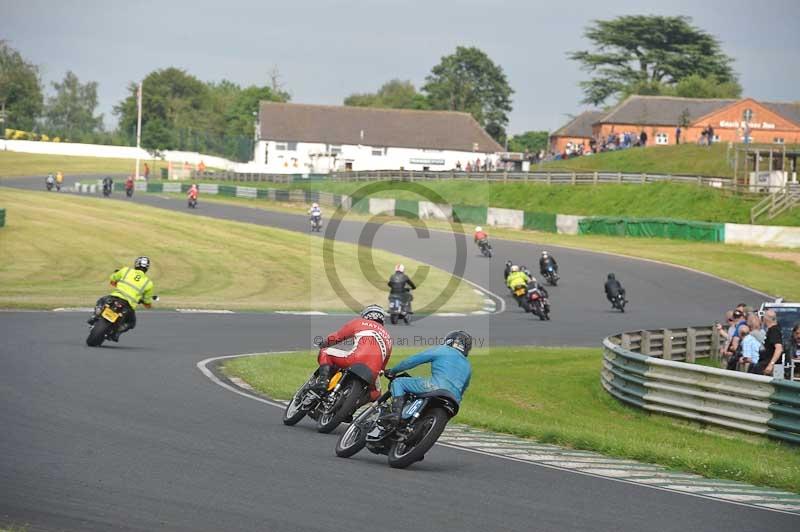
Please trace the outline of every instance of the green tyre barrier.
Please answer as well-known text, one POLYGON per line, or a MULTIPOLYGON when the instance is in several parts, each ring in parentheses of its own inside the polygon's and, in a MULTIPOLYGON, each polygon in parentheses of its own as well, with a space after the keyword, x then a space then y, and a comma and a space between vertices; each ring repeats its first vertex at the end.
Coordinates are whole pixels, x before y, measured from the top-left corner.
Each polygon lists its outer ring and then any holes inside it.
POLYGON ((596 235, 678 239, 692 241, 717 242, 724 242, 725 236, 724 224, 716 223, 654 218, 587 217, 579 221, 579 234, 596 235))
POLYGON ((163 184, 161 183, 154 183, 148 182, 146 185, 146 192, 150 192, 161 193, 163 192, 163 184))
POLYGON ((453 205, 453 219, 455 222, 481 225, 486 223, 488 208, 479 206, 453 205))
POLYGON ((236 187, 228 185, 219 185, 218 190, 218 194, 222 196, 232 197, 236 197, 236 187))
POLYGON ((419 217, 419 205, 418 201, 414 200, 397 199, 395 202, 395 216, 415 219, 419 217))
POLYGON ((526 211, 524 211, 523 225, 523 229, 555 233, 557 231, 556 218, 557 214, 526 211))

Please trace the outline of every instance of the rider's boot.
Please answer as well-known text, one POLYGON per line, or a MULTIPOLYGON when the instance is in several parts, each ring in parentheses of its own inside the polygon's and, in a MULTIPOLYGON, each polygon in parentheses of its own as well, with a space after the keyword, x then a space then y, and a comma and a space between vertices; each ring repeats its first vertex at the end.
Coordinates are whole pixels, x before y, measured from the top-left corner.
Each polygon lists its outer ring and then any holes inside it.
POLYGON ((330 377, 332 373, 332 366, 327 364, 320 366, 317 372, 317 378, 313 385, 311 386, 311 390, 315 392, 320 395, 324 393, 327 389, 330 377))
POLYGON ((405 396, 392 397, 392 408, 390 412, 380 417, 378 421, 385 427, 395 427, 400 421, 403 408, 405 404, 405 396))

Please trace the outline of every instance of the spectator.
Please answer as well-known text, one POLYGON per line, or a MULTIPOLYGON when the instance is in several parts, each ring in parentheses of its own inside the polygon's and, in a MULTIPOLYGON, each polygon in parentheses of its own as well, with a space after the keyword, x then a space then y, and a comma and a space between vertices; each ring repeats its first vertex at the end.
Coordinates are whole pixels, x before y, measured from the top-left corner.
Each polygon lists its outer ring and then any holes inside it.
POLYGON ((753 312, 747 313, 746 319, 747 325, 750 330, 750 334, 756 338, 759 343, 763 345, 765 338, 765 333, 762 326, 762 322, 758 315, 753 312))
POLYGON ((148 163, 145 162, 144 165, 144 179, 147 180, 149 179, 150 169, 148 163))
POLYGON ((472 164, 469 160, 466 165, 466 172, 470 173, 473 171, 472 164))
POLYGON ((740 332, 741 327, 746 326, 746 321, 742 312, 737 309, 732 312, 732 319, 733 329, 729 331, 729 339, 728 346, 724 355, 729 360, 734 357, 739 347, 740 341, 741 341, 740 332))
POLYGON ((708 146, 712 145, 714 141, 714 130, 713 126, 709 125, 708 124, 707 131, 707 142, 708 146))
POLYGON ((725 314, 725 318, 723 323, 717 323, 716 327, 720 336, 724 341, 720 347, 720 354, 724 355, 726 352, 734 331, 734 326, 732 325, 733 315, 733 311, 727 311, 725 314))
POLYGON ((749 372, 768 376, 772 376, 775 365, 785 354, 780 326, 778 325, 777 316, 774 310, 767 310, 764 315, 764 322, 767 327, 766 338, 764 344, 764 349, 761 351, 759 361, 755 368, 751 367, 749 372))
POLYGON ((679 125, 676 129, 675 133, 676 141, 676 145, 680 145, 680 142, 682 130, 680 126, 679 125))
POLYGON ((461 160, 457 161, 455 168, 457 171, 461 171, 462 169, 461 162, 459 161, 461 160))
POLYGON ((648 137, 647 133, 643 130, 642 130, 639 136, 640 145, 645 148, 647 144, 648 137))
MULTIPOLYGON (((787 348, 787 354, 788 362, 794 367, 800 365, 800 321, 793 326, 787 348)), ((792 368, 789 371, 789 379, 794 378, 796 372, 792 368)))
POLYGON ((740 328, 741 345, 740 352, 740 359, 743 366, 743 371, 747 371, 751 366, 755 366, 758 362, 760 355, 760 351, 762 347, 762 343, 753 335, 749 327, 746 325, 740 328))
POLYGON ((201 160, 199 164, 197 169, 201 176, 205 173, 206 169, 206 165, 205 165, 203 160, 201 160))

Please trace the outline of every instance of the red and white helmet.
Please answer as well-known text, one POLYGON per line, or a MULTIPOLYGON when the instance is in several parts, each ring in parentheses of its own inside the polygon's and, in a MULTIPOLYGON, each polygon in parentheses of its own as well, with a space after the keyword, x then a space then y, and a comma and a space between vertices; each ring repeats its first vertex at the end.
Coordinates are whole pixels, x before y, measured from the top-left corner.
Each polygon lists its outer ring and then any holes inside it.
POLYGON ((395 267, 395 271, 400 273, 404 273, 405 269, 404 265, 402 264, 397 264, 395 267))

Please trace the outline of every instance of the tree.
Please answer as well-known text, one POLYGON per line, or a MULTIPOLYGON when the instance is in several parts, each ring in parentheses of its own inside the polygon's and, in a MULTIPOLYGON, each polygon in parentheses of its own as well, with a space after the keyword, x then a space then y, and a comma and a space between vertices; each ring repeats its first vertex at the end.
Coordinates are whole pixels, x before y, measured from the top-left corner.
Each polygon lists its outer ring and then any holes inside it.
POLYGON ((38 68, 34 65, 24 60, 18 51, 10 47, 6 41, 0 40, 0 102, 4 102, 7 116, 5 123, 5 127, 23 130, 32 130, 43 109, 43 97, 38 68))
POLYGON ((55 91, 55 95, 48 98, 45 113, 45 124, 48 131, 54 134, 74 140, 84 140, 102 128, 102 115, 93 115, 98 105, 97 90, 97 82, 88 82, 82 85, 77 76, 69 70, 61 83, 53 82, 52 86, 55 91))
POLYGON ((547 147, 549 139, 549 133, 546 131, 529 131, 521 134, 512 136, 508 142, 508 149, 512 152, 527 152, 531 154, 537 153, 541 150, 547 147))
POLYGON ((429 108, 426 97, 422 94, 418 93, 413 84, 409 81, 404 81, 397 79, 393 79, 383 84, 377 93, 353 94, 344 99, 344 105, 348 106, 371 107, 402 109, 425 109, 429 108))
POLYGON ((508 122, 508 114, 511 110, 511 96, 513 92, 501 67, 497 65, 482 51, 474 47, 464 47, 458 46, 454 54, 443 57, 438 65, 434 66, 422 90, 427 93, 431 108, 466 112, 471 114, 492 137, 501 142, 505 139, 505 127, 508 122))
POLYGON ((614 94, 659 92, 662 85, 673 86, 691 76, 716 79, 719 83, 739 85, 731 65, 733 60, 722 52, 720 44, 717 38, 692 25, 690 17, 640 16, 619 16, 612 20, 596 20, 585 30, 585 36, 595 45, 596 51, 577 51, 568 54, 571 59, 579 62, 586 71, 595 74, 592 80, 581 82, 585 97, 583 102, 599 106, 614 94))

